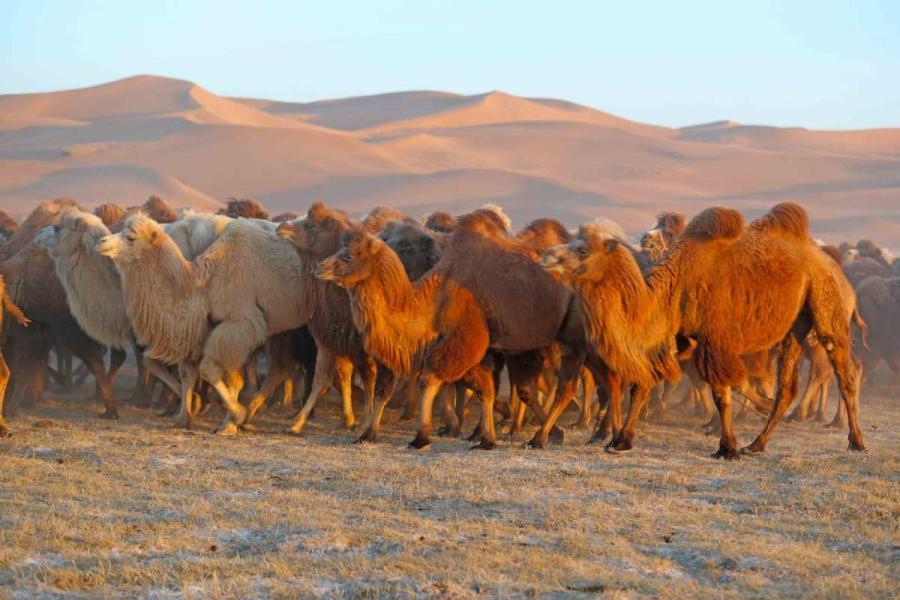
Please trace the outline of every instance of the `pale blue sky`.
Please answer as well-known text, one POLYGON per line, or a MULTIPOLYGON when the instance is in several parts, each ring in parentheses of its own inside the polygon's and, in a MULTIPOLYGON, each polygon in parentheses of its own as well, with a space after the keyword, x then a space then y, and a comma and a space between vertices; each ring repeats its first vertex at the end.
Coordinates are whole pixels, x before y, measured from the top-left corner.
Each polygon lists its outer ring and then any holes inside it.
POLYGON ((190 79, 216 93, 299 101, 415 89, 432 89, 471 94, 497 89, 519 95, 564 98, 644 122, 678 126, 726 118, 748 123, 833 128, 900 126, 900 0, 598 1, 434 1, 308 2, 281 0, 154 1, 0 0, 0 94, 88 86, 141 73, 190 79))

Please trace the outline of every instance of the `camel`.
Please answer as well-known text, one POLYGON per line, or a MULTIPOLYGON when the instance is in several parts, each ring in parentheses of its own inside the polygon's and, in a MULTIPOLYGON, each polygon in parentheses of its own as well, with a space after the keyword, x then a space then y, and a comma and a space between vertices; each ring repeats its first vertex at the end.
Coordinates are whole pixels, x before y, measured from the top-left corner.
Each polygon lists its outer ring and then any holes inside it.
POLYGON ((658 262, 664 253, 684 231, 686 227, 686 219, 683 214, 671 212, 665 212, 658 215, 656 223, 653 227, 644 232, 640 240, 641 249, 645 252, 651 262, 658 262))
MULTIPOLYGON (((397 376, 405 377, 420 369, 420 404, 418 432, 410 447, 420 448, 430 444, 433 399, 442 384, 463 380, 480 394, 483 406, 479 449, 494 448, 496 440, 493 413, 495 390, 491 360, 483 361, 488 348, 503 354, 514 354, 546 348, 559 338, 571 304, 571 294, 539 268, 532 250, 506 237, 507 223, 495 209, 483 208, 457 219, 457 227, 436 267, 413 284, 396 253, 380 239, 362 231, 345 232, 339 252, 319 264, 318 276, 348 289, 355 322, 363 335, 366 351, 397 376)), ((574 382, 583 359, 583 352, 572 352, 565 358, 576 366, 567 368, 565 390, 574 394, 574 382)), ((383 410, 383 398, 376 410, 376 421, 383 410)))
POLYGON ((271 222, 279 224, 283 222, 287 222, 295 220, 301 217, 300 213, 293 211, 289 211, 287 212, 281 213, 271 218, 271 222))
POLYGON ((114 360, 119 363, 125 359, 121 354, 128 349, 134 350, 138 366, 138 386, 136 397, 144 393, 144 367, 175 391, 179 392, 179 385, 162 364, 150 359, 144 359, 142 350, 138 347, 124 303, 121 279, 112 261, 96 252, 96 246, 103 237, 111 234, 99 216, 68 208, 61 216, 57 224, 42 229, 35 241, 45 248, 53 261, 56 273, 64 289, 70 312, 84 332, 99 343, 111 348, 116 355, 114 360))
MULTIPOLYGON (((0 274, 0 302, 2 302, 2 309, 0 309, 0 337, 4 333, 3 322, 4 314, 7 313, 15 319, 21 327, 28 327, 30 321, 9 296, 6 290, 4 277, 0 274)), ((0 352, 0 438, 5 437, 9 434, 9 430, 4 420, 4 402, 5 394, 10 375, 10 371, 2 352, 0 352)))
POLYGON ((104 225, 108 228, 113 226, 123 218, 127 212, 125 208, 115 203, 106 203, 96 206, 93 211, 93 214, 100 218, 104 225))
POLYGON ((426 228, 430 230, 442 233, 452 233, 456 228, 456 220, 451 214, 444 211, 437 211, 425 217, 423 223, 426 228))
POLYGON ((662 379, 678 376, 676 335, 695 340, 694 361, 701 376, 710 386, 720 414, 722 432, 716 458, 737 459, 739 455, 731 421, 731 385, 740 383, 747 375, 742 356, 779 345, 780 361, 775 406, 763 431, 745 452, 762 452, 773 430, 796 393, 800 341, 813 328, 825 346, 837 374, 850 425, 849 440, 850 450, 865 450, 857 416, 858 366, 850 354, 850 328, 839 286, 828 264, 831 260, 810 241, 806 211, 792 203, 779 204, 747 229, 739 212, 719 206, 703 211, 691 221, 681 238, 645 281, 631 252, 614 239, 593 237, 581 230, 575 242, 545 254, 545 267, 561 274, 572 286, 585 312, 587 334, 599 353, 626 381, 637 385, 625 425, 609 447, 615 452, 631 449, 636 420, 651 387, 662 379))
POLYGON ((869 276, 860 282, 856 288, 860 314, 869 327, 869 334, 867 338, 867 347, 862 350, 864 373, 871 373, 882 360, 886 362, 895 375, 900 375, 900 278, 886 278, 878 276, 869 276))
POLYGON ((226 206, 216 214, 224 215, 233 218, 242 218, 266 220, 270 219, 269 212, 260 204, 255 200, 247 198, 229 198, 226 206))
POLYGON ((884 278, 889 278, 893 276, 892 269, 869 257, 863 257, 852 260, 845 260, 842 264, 843 272, 850 283, 854 288, 860 284, 866 278, 872 276, 876 276, 884 278))
POLYGON ((140 206, 134 206, 126 208, 124 214, 114 223, 108 227, 112 233, 118 233, 123 229, 128 218, 140 212, 157 222, 163 224, 172 223, 178 220, 178 213, 173 209, 158 196, 153 195, 149 197, 145 203, 140 206))
POLYGON ((237 399, 243 383, 240 371, 251 352, 274 334, 302 327, 312 307, 302 304, 307 298, 300 288, 301 265, 296 253, 287 243, 251 222, 239 219, 229 224, 219 238, 194 262, 188 261, 161 225, 143 214, 130 216, 122 232, 103 237, 96 248, 99 253, 112 259, 121 275, 126 308, 138 341, 146 346, 145 355, 169 365, 178 365, 181 384, 181 405, 177 419, 178 425, 189 426, 192 391, 199 376, 217 391, 230 414, 219 433, 234 434, 247 417, 248 411, 237 399))

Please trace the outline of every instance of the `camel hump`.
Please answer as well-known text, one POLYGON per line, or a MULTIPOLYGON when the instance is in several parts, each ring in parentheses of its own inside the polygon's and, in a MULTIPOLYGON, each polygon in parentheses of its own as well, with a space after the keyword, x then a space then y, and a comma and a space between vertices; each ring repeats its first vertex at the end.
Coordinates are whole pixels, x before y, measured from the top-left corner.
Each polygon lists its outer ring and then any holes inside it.
POLYGON ((739 211, 723 207, 711 207, 701 212, 691 220, 684 232, 684 237, 699 240, 728 239, 734 239, 741 235, 744 228, 744 219, 739 211))
POLYGON ((664 230, 676 235, 680 235, 685 231, 686 225, 686 219, 683 214, 672 212, 664 212, 657 215, 656 228, 664 230))
POLYGON ((805 239, 809 237, 809 219, 805 209, 794 203, 779 203, 773 207, 770 212, 754 222, 751 226, 757 230, 767 232, 777 232, 805 239))

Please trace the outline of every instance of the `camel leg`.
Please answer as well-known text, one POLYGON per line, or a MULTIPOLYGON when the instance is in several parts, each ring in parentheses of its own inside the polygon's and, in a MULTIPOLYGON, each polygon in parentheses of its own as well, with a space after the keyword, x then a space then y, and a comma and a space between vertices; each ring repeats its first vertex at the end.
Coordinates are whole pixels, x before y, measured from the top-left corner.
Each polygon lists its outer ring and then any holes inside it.
POLYGON ((631 450, 633 446, 633 440, 639 418, 650 397, 652 387, 634 385, 631 391, 631 404, 623 426, 619 432, 608 445, 606 451, 613 454, 626 452, 631 450))
POLYGON ((474 368, 470 375, 483 403, 482 432, 481 438, 478 444, 474 445, 471 449, 490 450, 496 447, 496 432, 494 414, 494 408, 496 397, 496 389, 492 372, 479 365, 474 368))
POLYGON ((802 347, 795 335, 791 332, 782 343, 780 351, 780 359, 778 369, 778 381, 774 406, 763 430, 757 437, 752 444, 742 449, 742 453, 755 453, 764 451, 771 434, 791 403, 798 393, 799 360, 802 354, 802 347))
POLYGON ((739 387, 739 391, 743 397, 747 399, 755 412, 763 416, 767 416, 771 412, 773 405, 770 399, 763 397, 749 381, 745 379, 739 387))
POLYGON ((355 427, 357 423, 353 410, 352 399, 352 382, 354 367, 352 362, 349 358, 343 357, 337 357, 335 363, 335 373, 338 380, 342 399, 342 408, 344 424, 344 428, 351 429, 355 427))
POLYGON ((606 400, 607 408, 603 418, 596 428, 588 443, 600 443, 608 437, 613 437, 621 431, 622 427, 621 402, 622 392, 620 378, 614 373, 608 370, 602 371, 603 389, 606 396, 606 400))
POLYGON ((728 460, 737 460, 740 456, 737 450, 737 445, 735 436, 733 431, 732 416, 732 400, 731 396, 732 392, 730 385, 718 385, 712 388, 712 394, 720 415, 721 425, 721 434, 719 447, 718 451, 711 455, 715 458, 722 458, 728 460))
POLYGON ((841 398, 846 409, 849 428, 848 438, 849 444, 848 449, 854 451, 866 451, 861 430, 858 420, 858 395, 862 372, 860 363, 851 354, 849 345, 838 341, 831 341, 825 346, 829 354, 829 358, 836 374, 841 398))
MULTIPOLYGON (((380 428, 380 424, 385 408, 391 400, 397 385, 397 381, 392 372, 385 368, 379 368, 377 372, 378 376, 378 380, 382 389, 381 394, 376 403, 375 408, 369 418, 363 433, 354 443, 371 442, 377 441, 380 428)), ((378 386, 378 382, 374 385, 378 386)))
POLYGON ((9 435, 9 430, 4 420, 3 412, 5 395, 10 376, 10 370, 1 352, 0 355, 0 439, 9 435))
POLYGON ((457 390, 455 384, 447 384, 442 386, 440 393, 442 398, 442 417, 444 424, 436 433, 438 436, 449 437, 459 437, 461 429, 461 424, 456 413, 457 397, 457 390))
POLYGON ((420 395, 419 417, 417 433, 414 439, 409 444, 409 448, 420 449, 431 444, 430 438, 432 431, 432 413, 433 401, 440 388, 442 383, 434 373, 427 371, 421 374, 419 379, 420 395))
POLYGON ((416 406, 418 398, 418 383, 416 377, 409 377, 406 382, 403 407, 403 411, 398 420, 401 422, 405 422, 412 421, 416 416, 416 406))
POLYGON ((112 393, 106 368, 104 364, 102 354, 95 354, 92 352, 86 352, 79 357, 88 369, 94 376, 100 388, 105 407, 105 411, 97 416, 102 419, 118 419, 117 406, 116 398, 112 393))
POLYGON ((300 434, 317 402, 327 394, 333 382, 333 375, 337 358, 335 355, 323 348, 318 354, 316 362, 315 373, 311 393, 305 400, 302 408, 289 429, 288 433, 300 434))
POLYGON ((558 386, 557 396, 550 412, 547 416, 541 427, 528 444, 531 448, 542 449, 546 447, 551 431, 555 431, 562 432, 555 426, 559 419, 571 402, 576 392, 577 384, 577 377, 569 377, 558 386))
POLYGON ((175 417, 175 426, 189 429, 191 425, 191 405, 192 397, 198 378, 198 372, 196 367, 193 363, 183 362, 178 365, 178 369, 180 382, 180 403, 178 412, 175 417))
POLYGON ((265 405, 270 396, 272 396, 280 385, 284 384, 286 390, 298 368, 296 364, 287 366, 274 363, 267 374, 262 386, 254 395, 248 403, 248 413, 246 422, 250 422, 258 411, 265 405))
MULTIPOLYGON (((818 397, 815 420, 818 422, 824 422, 826 419, 826 412, 827 400, 832 379, 832 375, 829 375, 827 379, 823 381, 820 387, 818 397)), ((840 402, 837 406, 841 406, 840 402)))
POLYGON ((244 383, 243 369, 225 372, 223 378, 211 384, 218 394, 227 410, 223 423, 216 431, 217 435, 226 436, 237 435, 239 427, 245 424, 248 412, 239 400, 239 395, 244 383))
POLYGON ((812 402, 813 396, 818 393, 819 383, 816 378, 815 366, 811 361, 806 386, 800 401, 793 412, 785 419, 789 421, 803 421, 809 418, 810 406, 812 402))
POLYGON ((583 367, 581 375, 582 382, 583 400, 580 418, 576 426, 580 429, 586 429, 592 426, 592 411, 596 387, 596 383, 589 369, 583 367))
POLYGON ((167 386, 173 392, 180 395, 182 390, 182 385, 163 363, 145 356, 144 359, 144 364, 147 370, 158 380, 167 386))

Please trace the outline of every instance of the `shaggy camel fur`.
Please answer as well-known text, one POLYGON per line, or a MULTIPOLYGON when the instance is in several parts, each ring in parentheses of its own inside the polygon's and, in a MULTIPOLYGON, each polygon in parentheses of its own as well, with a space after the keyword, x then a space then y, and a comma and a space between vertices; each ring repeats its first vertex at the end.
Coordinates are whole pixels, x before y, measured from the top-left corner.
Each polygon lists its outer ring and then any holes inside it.
POLYGON ((301 217, 300 213, 292 211, 289 211, 272 217, 271 221, 275 223, 280 223, 292 221, 297 219, 301 217))
POLYGON ((245 198, 229 198, 226 206, 217 213, 233 218, 242 218, 266 220, 270 219, 269 212, 260 204, 256 200, 245 198))
POLYGON ((118 233, 123 229, 128 218, 140 212, 157 222, 163 224, 172 223, 178 220, 178 213, 173 209, 158 196, 150 196, 144 205, 128 207, 118 221, 108 226, 112 233, 118 233))
POLYGON ((135 396, 142 396, 145 391, 143 368, 145 364, 151 372, 175 391, 179 391, 178 383, 168 372, 163 365, 151 359, 144 359, 142 350, 138 347, 124 303, 120 276, 111 260, 97 253, 96 247, 102 238, 111 233, 99 217, 73 209, 63 212, 57 225, 44 228, 36 238, 36 242, 46 248, 55 266, 56 273, 65 291, 68 305, 73 316, 85 333, 98 342, 120 352, 133 348, 138 364, 138 386, 135 396))
POLYGON ((562 272, 573 286, 585 311, 587 332, 601 355, 625 380, 638 385, 624 428, 613 442, 612 450, 630 450, 636 421, 649 390, 659 379, 677 377, 676 334, 680 333, 698 342, 693 356, 700 375, 710 385, 721 416, 722 433, 716 457, 739 458, 731 421, 731 386, 744 380, 747 371, 741 356, 780 345, 779 381, 775 407, 765 428, 746 451, 763 452, 769 436, 796 393, 800 342, 813 327, 829 353, 839 381, 850 424, 850 449, 865 450, 857 418, 858 367, 850 353, 850 332, 841 292, 827 263, 833 262, 809 240, 807 213, 795 204, 781 204, 746 229, 739 212, 719 207, 705 210, 692 220, 682 237, 645 281, 630 251, 614 240, 593 238, 581 232, 576 242, 547 254, 546 267, 562 272))
MULTIPOLYGON (((316 301, 308 303, 313 310, 308 317, 308 328, 317 345, 319 356, 312 393, 290 429, 291 433, 300 433, 316 403, 328 391, 336 377, 343 402, 344 426, 350 428, 356 425, 352 404, 352 374, 355 370, 362 380, 366 397, 367 421, 360 441, 374 441, 378 434, 378 424, 373 422, 377 366, 365 351, 361 335, 355 324, 347 293, 335 284, 317 278, 314 273, 317 262, 335 253, 339 247, 341 235, 351 227, 351 222, 343 211, 327 209, 321 202, 316 202, 310 208, 305 218, 281 224, 278 229, 278 235, 288 240, 296 250, 303 265, 301 287, 316 301)), ((379 227, 378 218, 368 221, 368 227, 379 227)))
POLYGON ((111 227, 125 217, 127 212, 125 208, 115 203, 106 203, 94 207, 93 214, 100 218, 103 223, 107 228, 111 227))
POLYGON ((11 258, 0 264, 0 271, 5 275, 7 288, 12 299, 27 314, 34 324, 27 329, 12 329, 6 343, 11 345, 16 377, 15 396, 20 396, 26 384, 37 397, 43 388, 43 379, 50 350, 55 346, 71 353, 82 361, 96 380, 105 404, 105 409, 100 418, 117 419, 117 403, 109 385, 125 358, 124 352, 119 351, 112 353, 112 360, 108 373, 104 363, 105 349, 82 330, 69 310, 63 286, 56 274, 54 263, 44 248, 32 242, 11 258))
POLYGON ((455 219, 450 213, 443 211, 437 211, 427 216, 424 220, 423 223, 426 228, 430 230, 442 233, 451 233, 455 230, 457 225, 455 219))
MULTIPOLYGON (((479 393, 483 403, 480 449, 494 448, 496 436, 493 419, 495 392, 491 363, 481 363, 489 346, 499 353, 514 354, 548 347, 557 339, 569 310, 571 294, 544 273, 534 259, 535 253, 518 243, 502 238, 507 226, 493 209, 480 209, 458 219, 458 227, 436 267, 415 283, 411 283, 397 254, 381 240, 359 231, 346 233, 339 252, 319 265, 319 276, 349 289, 355 322, 363 334, 366 351, 395 374, 404 377, 421 368, 419 430, 411 445, 417 448, 430 444, 433 399, 442 384, 463 379, 479 393)), ((580 365, 583 354, 575 357, 580 365)), ((383 407, 380 402, 375 418, 383 407)), ((577 365, 571 378, 577 377, 577 365)))
POLYGON ((684 231, 686 227, 686 217, 679 213, 665 212, 658 215, 656 224, 645 232, 640 239, 640 244, 642 251, 646 252, 649 259, 654 263, 658 262, 664 253, 684 231))
POLYGON ((859 305, 859 311, 863 319, 869 326, 869 334, 867 338, 867 347, 862 350, 864 373, 872 372, 883 359, 896 375, 900 375, 900 278, 887 278, 876 276, 870 276, 860 282, 856 289, 859 305))
POLYGON ((857 259, 842 263, 843 272, 850 283, 854 288, 860 284, 866 278, 872 276, 876 276, 884 278, 889 278, 893 276, 893 272, 890 268, 871 258, 867 257, 857 259))
POLYGON ((243 383, 239 372, 252 351, 274 334, 302 327, 311 308, 300 303, 306 297, 300 288, 301 265, 296 253, 288 244, 250 222, 240 219, 228 225, 222 235, 194 263, 187 260, 160 224, 139 213, 129 218, 123 232, 102 238, 97 251, 112 259, 121 274, 126 307, 138 340, 146 346, 146 355, 168 364, 178 364, 182 388, 182 402, 177 421, 186 427, 190 422, 189 403, 198 375, 216 389, 230 413, 221 433, 234 433, 247 417, 247 410, 237 399, 243 383))
MULTIPOLYGON (((0 275, 0 302, 2 302, 2 309, 0 309, 0 337, 2 337, 4 329, 3 324, 5 313, 7 313, 15 319, 21 327, 27 327, 31 322, 12 300, 6 291, 4 276, 0 275)), ((0 352, 0 438, 7 436, 9 432, 4 420, 4 402, 5 394, 10 375, 10 370, 6 362, 2 352, 0 352)))
POLYGON ((42 203, 32 211, 10 239, 0 247, 0 261, 7 260, 15 255, 32 242, 40 230, 57 222, 62 211, 71 208, 80 208, 75 201, 67 198, 59 198, 52 201, 42 203))

